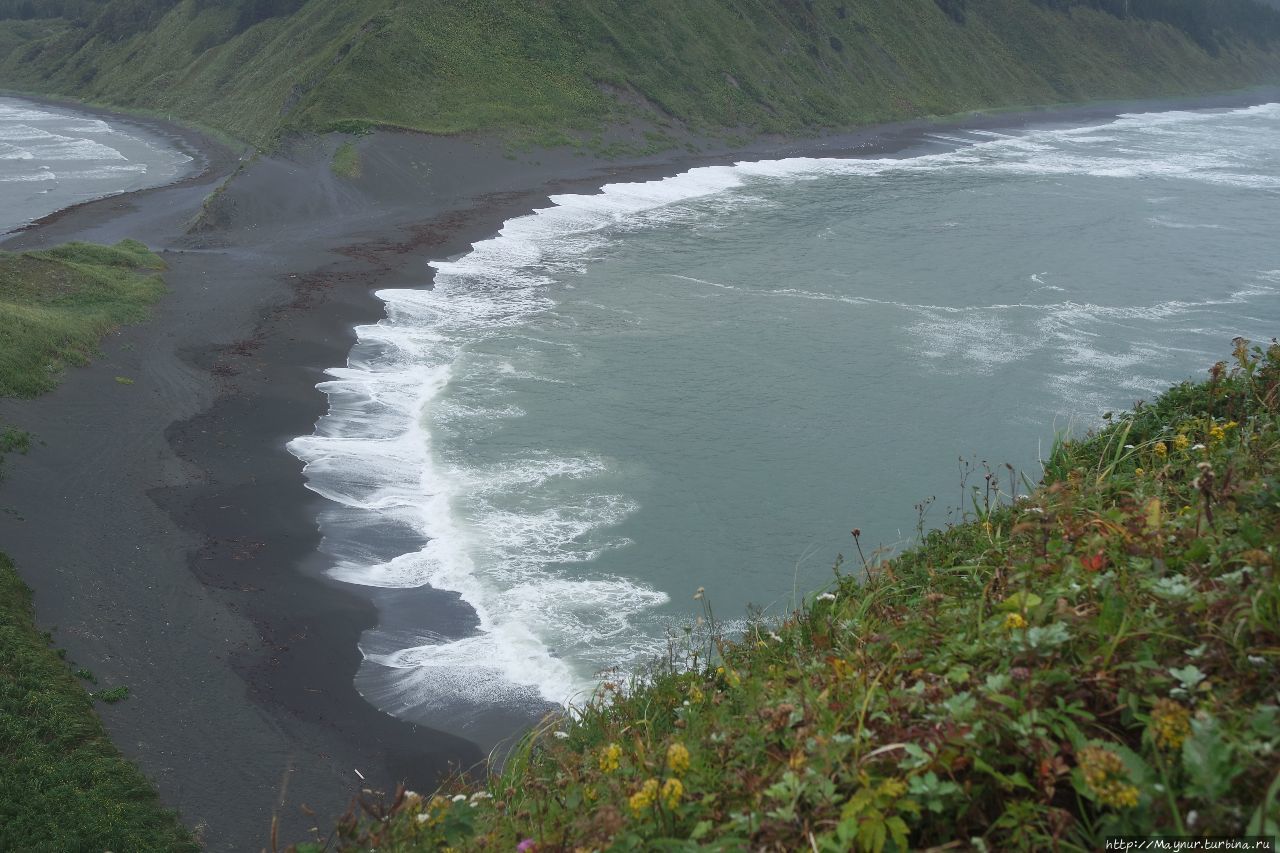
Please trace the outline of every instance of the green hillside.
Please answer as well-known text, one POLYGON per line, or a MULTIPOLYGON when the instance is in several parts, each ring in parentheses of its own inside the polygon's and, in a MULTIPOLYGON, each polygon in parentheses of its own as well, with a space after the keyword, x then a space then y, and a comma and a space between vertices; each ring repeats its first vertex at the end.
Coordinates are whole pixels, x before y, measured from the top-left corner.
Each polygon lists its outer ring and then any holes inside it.
POLYGON ((174 115, 262 144, 287 127, 320 130, 378 124, 445 133, 477 130, 590 128, 636 116, 659 125, 683 125, 702 131, 798 132, 981 108, 1211 91, 1280 80, 1280 14, 1251 0, 644 0, 504 0, 68 0, 0 0, 0 85, 16 90, 51 93, 174 115))

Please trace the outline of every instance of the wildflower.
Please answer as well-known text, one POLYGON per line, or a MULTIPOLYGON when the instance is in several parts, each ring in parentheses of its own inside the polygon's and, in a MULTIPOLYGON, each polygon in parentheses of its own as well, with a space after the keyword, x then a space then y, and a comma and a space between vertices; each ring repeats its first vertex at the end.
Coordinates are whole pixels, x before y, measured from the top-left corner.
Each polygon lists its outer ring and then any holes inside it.
POLYGON ((1162 441, 1160 441, 1155 444, 1153 449, 1156 455, 1160 457, 1165 457, 1168 449, 1166 444, 1162 441))
POLYGON ((1179 433, 1173 440, 1174 448, 1178 451, 1183 451, 1187 449, 1190 444, 1190 441, 1186 435, 1179 433))
POLYGON ((634 815, 638 816, 653 804, 659 791, 659 784, 657 779, 651 778, 644 782, 640 789, 629 797, 629 806, 634 815))
POLYGON ((1090 746, 1080 750, 1078 757, 1079 765, 1087 786, 1102 804, 1120 808, 1133 808, 1138 804, 1139 793, 1136 787, 1128 783, 1124 766, 1120 757, 1116 753, 1101 747, 1090 746))
POLYGON ((1193 451, 1198 451, 1206 449, 1205 445, 1201 443, 1197 443, 1193 445, 1189 448, 1193 451))
POLYGON ((598 762, 600 770, 607 773, 617 770, 619 766, 619 761, 622 754, 622 748, 616 743, 611 743, 604 747, 601 751, 598 762))
POLYGON ((567 739, 569 736, 568 732, 559 730, 553 732, 554 737, 558 739, 567 739))
POLYGON ((1211 444, 1221 442, 1225 437, 1225 430, 1220 425, 1215 425, 1209 429, 1208 439, 1211 444))
POLYGON ((1233 420, 1231 420, 1222 425, 1223 428, 1227 430, 1234 429, 1239 427, 1239 423, 1233 420))
POLYGON ((1134 472, 1136 477, 1141 477, 1145 474, 1145 470, 1141 467, 1137 467, 1134 472))
POLYGON ((678 779, 673 777, 666 779, 662 786, 661 793, 662 799, 669 810, 673 810, 679 804, 684 792, 683 783, 678 779))
POLYGON ((689 694, 689 701, 693 704, 701 704, 704 700, 704 695, 700 688, 695 685, 690 687, 689 694))
POLYGON ((694 596, 694 600, 702 600, 705 595, 705 587, 699 587, 696 591, 694 596))
POLYGON ((1107 560, 1106 555, 1102 552, 1098 552, 1094 554, 1080 558, 1081 565, 1088 571, 1094 572, 1101 571, 1106 565, 1107 560))
POLYGON ((1006 630, 1012 630, 1026 628, 1028 623, 1020 613, 1014 612, 1006 614, 1003 625, 1006 630))
POLYGON ((593 786, 587 786, 584 791, 584 797, 589 802, 595 802, 598 798, 598 790, 593 786))
POLYGON ((537 843, 533 838, 525 838, 517 844, 516 849, 519 853, 528 853, 528 851, 536 851, 537 843))
POLYGON ((1190 731, 1190 712, 1186 707, 1173 700, 1161 698, 1154 703, 1151 716, 1151 726, 1157 746, 1174 750, 1180 748, 1190 731))
POLYGON ((687 771, 690 765, 690 754, 688 749, 680 742, 674 742, 668 747, 667 754, 667 765, 672 773, 679 775, 687 771))

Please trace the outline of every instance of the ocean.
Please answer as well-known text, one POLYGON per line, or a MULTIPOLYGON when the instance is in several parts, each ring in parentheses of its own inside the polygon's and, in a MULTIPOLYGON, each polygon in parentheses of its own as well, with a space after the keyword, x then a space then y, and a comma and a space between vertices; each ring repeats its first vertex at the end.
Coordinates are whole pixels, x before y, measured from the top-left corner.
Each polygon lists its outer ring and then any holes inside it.
POLYGON ((105 120, 67 109, 38 105, 14 98, 0 97, 0 236, 55 211, 96 198, 162 185, 183 177, 192 167, 194 159, 175 147, 172 142, 125 121, 105 120))
POLYGON ((357 688, 384 711, 423 719, 459 703, 511 706, 581 701, 602 677, 622 678, 659 654, 701 613, 698 588, 730 632, 752 613, 780 616, 831 580, 840 554, 847 573, 861 567, 852 528, 866 556, 907 546, 920 530, 952 522, 989 471, 1005 493, 1025 491, 1057 434, 1076 434, 1228 356, 1234 335, 1268 341, 1280 328, 1280 103, 1242 109, 1132 114, 1092 125, 927 134, 913 150, 879 159, 792 159, 700 168, 664 180, 608 185, 599 194, 555 196, 551 207, 511 221, 463 257, 437 260, 419 288, 382 290, 386 319, 361 328, 346 364, 328 370, 329 413, 289 447, 305 463, 308 486, 331 502, 319 519, 332 578, 352 585, 451 592, 476 613, 475 631, 444 629, 432 611, 365 632, 357 688))

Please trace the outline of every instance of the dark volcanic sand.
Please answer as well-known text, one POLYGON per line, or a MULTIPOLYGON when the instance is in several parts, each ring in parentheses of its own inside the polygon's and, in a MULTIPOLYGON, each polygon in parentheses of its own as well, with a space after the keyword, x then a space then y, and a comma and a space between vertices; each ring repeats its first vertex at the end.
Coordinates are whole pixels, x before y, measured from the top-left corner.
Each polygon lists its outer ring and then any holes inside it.
POLYGON ((925 132, 962 127, 1012 128, 1043 123, 1082 123, 1129 111, 1263 103, 1280 97, 1270 90, 1193 101, 1128 103, 971 117, 942 125, 918 122, 799 142, 763 141, 745 150, 606 162, 568 152, 538 152, 510 160, 498 142, 389 132, 358 139, 365 174, 355 182, 333 177, 328 164, 339 139, 291 141, 277 154, 250 162, 217 200, 205 228, 186 234, 206 195, 239 166, 236 156, 198 134, 153 122, 160 132, 176 133, 208 154, 207 172, 168 187, 88 203, 54 216, 3 243, 10 250, 79 239, 108 242, 132 236, 165 253, 170 291, 149 323, 110 336, 92 367, 70 371, 60 388, 36 401, 0 400, 0 418, 34 432, 41 444, 12 462, 0 495, 0 540, 36 593, 38 622, 105 686, 129 685, 129 700, 98 708, 116 743, 155 780, 164 800, 200 831, 211 850, 254 850, 265 845, 273 815, 279 815, 281 840, 303 840, 314 825, 326 831, 362 785, 387 790, 400 780, 424 790, 449 766, 471 767, 534 716, 496 712, 475 721, 463 738, 387 716, 366 703, 352 687, 362 629, 419 615, 442 633, 470 631, 474 616, 453 596, 426 590, 374 590, 335 583, 324 578, 314 518, 323 501, 304 488, 299 463, 283 449, 286 441, 310 431, 326 400, 314 387, 325 368, 342 363, 354 339, 351 327, 383 316, 373 289, 428 283, 427 260, 460 253, 511 217, 545 204, 548 193, 592 191, 607 182, 659 177, 709 163, 777 157, 885 154, 914 148, 925 132))

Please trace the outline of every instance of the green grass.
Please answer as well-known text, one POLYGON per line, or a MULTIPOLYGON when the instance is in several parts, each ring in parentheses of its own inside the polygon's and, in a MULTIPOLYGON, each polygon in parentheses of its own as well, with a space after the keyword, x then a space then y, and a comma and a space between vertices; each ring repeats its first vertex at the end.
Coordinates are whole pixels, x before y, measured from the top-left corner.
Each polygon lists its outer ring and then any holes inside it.
POLYGON ((18 577, 10 560, 0 553, 0 769, 0 849, 20 851, 194 851, 200 849, 171 813, 161 808, 156 793, 135 766, 120 757, 93 712, 91 700, 63 660, 49 648, 48 637, 34 628, 31 593, 18 577))
POLYGON ((146 319, 148 307, 163 293, 164 285, 159 273, 164 263, 141 244, 127 239, 113 247, 74 243, 43 251, 20 253, 0 253, 0 396, 32 397, 54 388, 67 365, 84 365, 97 350, 101 336, 122 325, 146 319))
POLYGON ((16 453, 24 455, 29 452, 31 440, 30 432, 7 426, 0 422, 0 482, 4 477, 4 461, 6 454, 16 453))
POLYGON ((348 141, 337 148, 333 156, 331 166, 333 172, 340 177, 351 179, 358 179, 362 173, 362 164, 359 153, 354 144, 348 141))
MULTIPOLYGON (((633 117, 660 129, 682 125, 709 134, 804 133, 922 115, 1093 99, 1172 95, 1228 89, 1280 80, 1280 15, 1247 29, 1237 24, 1209 35, 1149 16, 1122 18, 1087 4, 1033 0, 845 0, 708 2, 581 0, 547 3, 534 0, 310 0, 294 11, 244 29, 235 3, 152 2, 158 13, 108 33, 91 23, 0 21, 0 85, 159 113, 214 127, 261 146, 289 130, 356 132, 381 125, 441 133, 496 131, 536 138, 572 130, 580 137, 633 117), (945 13, 943 4, 964 7, 963 23, 945 13)), ((112 0, 106 7, 124 13, 144 0, 112 0)), ((1186 0, 1152 0, 1136 8, 1186 5, 1186 0)))
POLYGON ((973 516, 965 523, 928 534, 916 548, 884 562, 847 571, 780 624, 754 624, 734 642, 717 637, 711 607, 683 650, 641 682, 607 685, 574 719, 550 719, 522 741, 498 773, 481 786, 457 779, 429 798, 405 793, 348 816, 335 830, 339 848, 395 851, 454 849, 613 850, 861 850, 946 849, 1095 851, 1113 834, 1274 835, 1280 826, 1280 577, 1280 344, 1265 350, 1240 343, 1233 368, 1218 364, 1207 383, 1181 385, 1083 440, 1060 442, 1046 465, 1046 480, 1028 497, 1011 502, 994 488, 975 494, 973 516))

